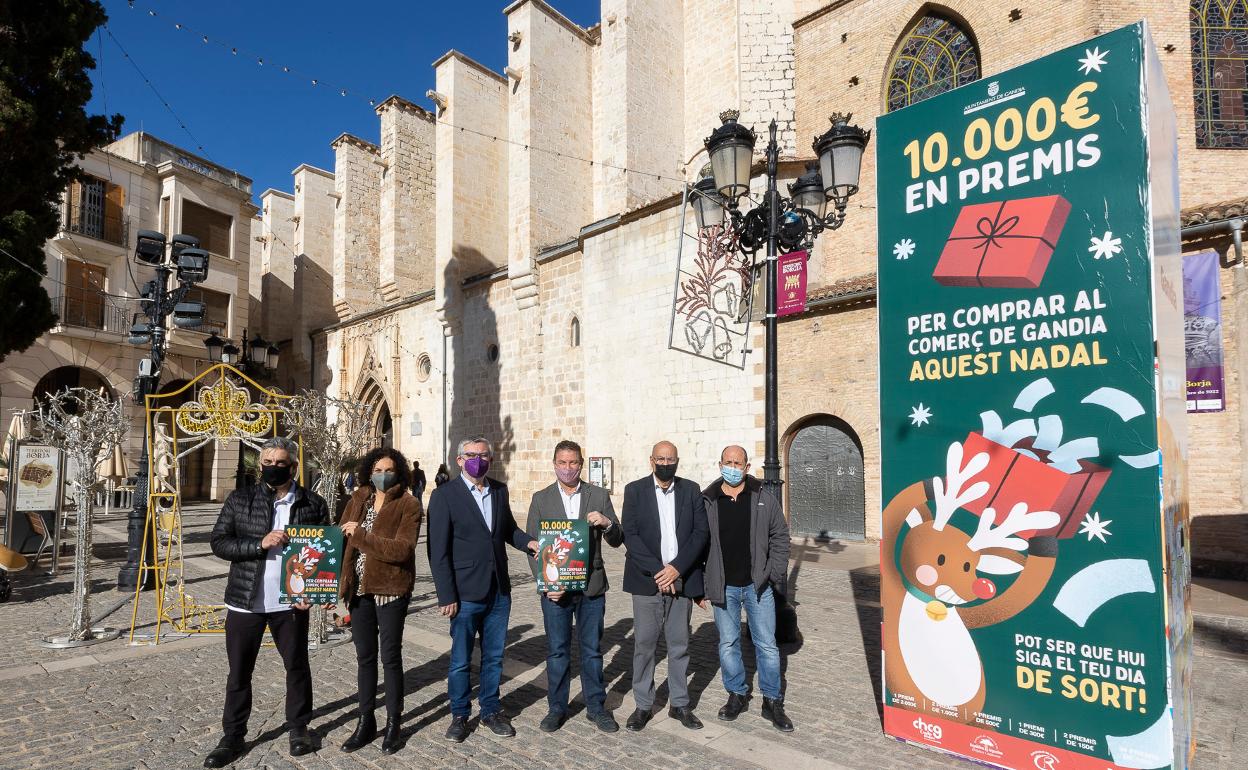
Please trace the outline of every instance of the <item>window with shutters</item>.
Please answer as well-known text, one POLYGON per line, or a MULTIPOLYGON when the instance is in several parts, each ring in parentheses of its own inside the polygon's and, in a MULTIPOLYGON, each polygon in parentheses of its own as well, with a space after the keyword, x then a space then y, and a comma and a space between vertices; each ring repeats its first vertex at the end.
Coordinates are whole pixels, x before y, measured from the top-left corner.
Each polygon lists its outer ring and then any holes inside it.
POLYGON ((226 293, 197 287, 193 287, 185 296, 184 301, 189 302, 204 302, 204 320, 198 327, 188 327, 195 331, 206 333, 214 332, 222 336, 228 336, 228 325, 230 302, 230 295, 226 293))
POLYGON ((1190 14, 1196 146, 1201 148, 1248 149, 1248 0, 1191 0, 1190 14))
POLYGON ((66 259, 64 298, 60 321, 64 325, 103 330, 105 317, 105 270, 101 267, 77 260, 66 259))
POLYGON ((71 182, 66 199, 63 221, 65 230, 118 245, 125 245, 127 240, 127 221, 124 215, 125 191, 123 187, 95 177, 86 176, 71 182))
POLYGON ((232 218, 228 215, 185 200, 182 203, 181 233, 197 237, 200 242, 200 247, 215 255, 231 258, 230 242, 232 218))

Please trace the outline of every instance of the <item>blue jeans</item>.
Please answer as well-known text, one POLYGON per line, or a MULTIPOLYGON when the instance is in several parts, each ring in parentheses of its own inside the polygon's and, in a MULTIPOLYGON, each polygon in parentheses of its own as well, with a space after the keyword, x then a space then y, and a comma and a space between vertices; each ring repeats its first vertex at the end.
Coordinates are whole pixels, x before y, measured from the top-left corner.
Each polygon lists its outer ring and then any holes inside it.
POLYGON ((582 692, 590 716, 603 712, 605 704, 605 691, 603 683, 603 659, 600 644, 604 629, 605 595, 587 597, 582 593, 567 594, 557 603, 544 597, 540 599, 548 645, 547 668, 549 711, 556 713, 567 713, 569 699, 571 648, 574 625, 580 651, 582 692))
POLYGON ((725 586, 725 606, 713 605, 714 615, 719 641, 718 649, 722 680, 726 691, 740 695, 748 695, 749 689, 742 657, 740 628, 741 610, 744 606, 755 654, 760 688, 765 697, 778 700, 781 696, 780 656, 775 639, 775 609, 773 592, 768 586, 760 599, 754 585, 742 586, 725 586))
POLYGON ((468 717, 471 713, 470 661, 476 636, 481 636, 481 667, 479 681, 479 701, 481 717, 487 717, 500 711, 499 690, 506 633, 508 627, 511 602, 510 596, 495 592, 483 602, 460 601, 457 615, 450 622, 452 645, 448 679, 448 694, 452 715, 468 717))

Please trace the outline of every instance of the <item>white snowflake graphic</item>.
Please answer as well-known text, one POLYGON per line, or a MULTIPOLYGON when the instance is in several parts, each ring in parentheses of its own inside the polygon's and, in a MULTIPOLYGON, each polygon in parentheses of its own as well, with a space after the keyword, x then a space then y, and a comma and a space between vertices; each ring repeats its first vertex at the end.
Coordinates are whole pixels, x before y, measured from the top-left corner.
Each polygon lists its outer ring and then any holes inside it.
POLYGON ((328 559, 328 564, 332 566, 336 564, 337 563, 337 559, 332 557, 328 559))
POLYGON ((1085 49, 1085 57, 1078 60, 1081 65, 1079 69, 1086 75, 1090 74, 1092 71, 1101 72, 1101 67, 1105 65, 1108 51, 1102 52, 1097 47, 1091 50, 1085 49))
POLYGON ((1085 515, 1084 519, 1081 523, 1079 534, 1087 534, 1089 542, 1094 538, 1099 539, 1103 543, 1107 542, 1106 537, 1112 535, 1108 528, 1113 520, 1101 520, 1099 516, 1099 512, 1092 512, 1085 515))
POLYGON ((1093 236, 1088 251, 1093 253, 1093 259, 1109 259, 1122 251, 1122 239, 1114 237, 1111 231, 1106 231, 1101 239, 1093 236))
POLYGON ((905 260, 914 254, 916 247, 915 243, 912 239, 904 238, 893 246, 893 253, 898 260, 905 260))
POLYGON ((930 409, 920 402, 917 407, 913 407, 909 418, 914 426, 918 427, 929 423, 932 413, 930 409))

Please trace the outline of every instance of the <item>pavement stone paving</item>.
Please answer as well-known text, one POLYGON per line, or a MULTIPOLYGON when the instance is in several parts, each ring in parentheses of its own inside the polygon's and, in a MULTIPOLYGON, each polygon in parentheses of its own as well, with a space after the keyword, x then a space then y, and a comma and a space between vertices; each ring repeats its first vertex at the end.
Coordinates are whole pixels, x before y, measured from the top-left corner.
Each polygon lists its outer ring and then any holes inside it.
MULTIPOLYGON (((248 752, 234 768, 640 768, 862 768, 899 769, 972 767, 967 762, 903 744, 882 735, 878 709, 879 642, 878 569, 834 569, 799 558, 791 566, 803 642, 785 649, 786 706, 798 731, 781 735, 760 718, 761 698, 752 699, 748 712, 729 725, 714 718, 725 696, 718 674, 715 627, 710 613, 694 609, 690 690, 706 729, 692 732, 666 717, 666 686, 660 687, 658 715, 642 734, 603 734, 585 719, 575 678, 571 719, 558 733, 542 734, 537 727, 545 712, 545 645, 540 610, 522 555, 512 553, 513 605, 502 690, 503 707, 513 715, 518 737, 504 740, 477 728, 464 744, 451 744, 442 737, 449 720, 445 681, 449 647, 448 622, 438 614, 423 548, 418 549, 418 578, 404 640, 405 687, 404 748, 391 758, 380 754, 379 741, 351 755, 338 750, 354 726, 355 656, 350 643, 315 651, 311 658, 315 687, 314 730, 323 742, 318 753, 297 759, 289 757, 283 725, 284 677, 277 652, 266 648, 257 665, 248 752)), ((13 599, 0 606, 0 677, 5 695, 0 713, 0 768, 197 768, 219 737, 226 660, 220 635, 199 635, 154 646, 130 647, 124 639, 75 650, 54 651, 37 644, 45 636, 67 630, 72 577, 65 571, 55 579, 37 573, 15 575, 13 599)), ((1248 702, 1248 622, 1220 616, 1198 616, 1196 670, 1197 768, 1248 767, 1248 736, 1239 724, 1248 702)), ((604 652, 608 702, 621 726, 632 709, 630 678, 632 649, 630 604, 619 590, 623 550, 607 552, 607 565, 613 588, 608 596, 604 652)), ((226 564, 211 557, 206 539, 217 509, 189 507, 184 516, 187 586, 202 601, 220 601, 226 564)), ((124 551, 124 519, 97 524, 93 582, 97 614, 127 598, 112 589, 124 551)), ((149 594, 140 602, 138 633, 151 633, 154 612, 149 594)), ((128 602, 102 622, 129 630, 131 607, 128 602)))

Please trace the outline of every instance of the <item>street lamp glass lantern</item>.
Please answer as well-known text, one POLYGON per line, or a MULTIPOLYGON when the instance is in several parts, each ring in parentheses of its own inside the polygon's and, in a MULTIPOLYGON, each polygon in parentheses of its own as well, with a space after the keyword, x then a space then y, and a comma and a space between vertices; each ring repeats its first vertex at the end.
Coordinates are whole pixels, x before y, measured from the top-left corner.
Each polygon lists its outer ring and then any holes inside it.
POLYGON ((725 201, 716 188, 715 179, 711 176, 705 176, 695 184, 692 200, 697 225, 700 230, 710 227, 723 225, 725 201))
POLYGON ((862 156, 870 137, 870 132, 848 123, 853 114, 838 114, 829 117, 832 125, 826 133, 816 138, 812 146, 819 158, 821 174, 826 195, 841 204, 858 191, 862 156))
POLYGON ((739 113, 733 109, 719 114, 722 124, 704 142, 710 157, 713 176, 717 190, 726 199, 730 206, 735 206, 736 200, 749 192, 750 174, 756 137, 750 129, 738 123, 739 113))
POLYGON ((814 213, 817 218, 821 219, 825 216, 827 199, 824 189, 818 161, 809 161, 806 166, 806 170, 789 188, 794 205, 799 208, 806 209, 814 213))
POLYGON ((274 344, 270 344, 267 349, 267 364, 266 368, 270 370, 277 370, 280 352, 278 347, 274 344))
POLYGON ((248 361, 254 364, 264 366, 267 362, 267 348, 269 343, 258 334, 248 342, 248 350, 244 351, 248 361))
POLYGON ((214 332, 203 341, 208 353, 209 359, 212 363, 220 363, 223 359, 223 349, 226 343, 214 332))
POLYGON ((226 341, 221 352, 221 362, 226 364, 233 365, 238 363, 240 351, 238 347, 231 342, 226 341))

